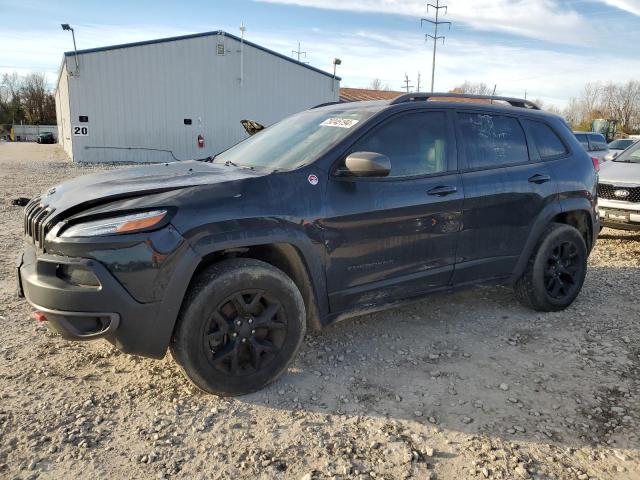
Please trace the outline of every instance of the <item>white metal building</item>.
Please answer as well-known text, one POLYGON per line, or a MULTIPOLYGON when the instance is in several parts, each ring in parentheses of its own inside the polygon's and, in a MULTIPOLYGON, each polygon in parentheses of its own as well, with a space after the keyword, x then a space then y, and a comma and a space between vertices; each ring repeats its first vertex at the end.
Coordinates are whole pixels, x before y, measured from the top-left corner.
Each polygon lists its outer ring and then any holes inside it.
POLYGON ((72 160, 84 162, 158 162, 201 158, 220 152, 248 136, 239 122, 244 119, 253 120, 267 126, 291 114, 319 104, 338 100, 340 78, 225 32, 219 31, 113 46, 65 53, 55 94, 60 143, 72 160))

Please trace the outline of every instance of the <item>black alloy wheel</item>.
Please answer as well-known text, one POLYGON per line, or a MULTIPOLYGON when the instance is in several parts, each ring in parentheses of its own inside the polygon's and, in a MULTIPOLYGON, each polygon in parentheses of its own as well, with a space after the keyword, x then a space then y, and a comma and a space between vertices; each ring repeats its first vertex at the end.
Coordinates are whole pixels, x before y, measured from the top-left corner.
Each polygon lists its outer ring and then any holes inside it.
POLYGON ((267 366, 277 355, 284 343, 287 324, 286 315, 281 305, 271 298, 262 290, 246 290, 234 294, 220 303, 214 311, 209 325, 203 338, 210 363, 219 370, 230 375, 243 375, 254 373, 267 366))

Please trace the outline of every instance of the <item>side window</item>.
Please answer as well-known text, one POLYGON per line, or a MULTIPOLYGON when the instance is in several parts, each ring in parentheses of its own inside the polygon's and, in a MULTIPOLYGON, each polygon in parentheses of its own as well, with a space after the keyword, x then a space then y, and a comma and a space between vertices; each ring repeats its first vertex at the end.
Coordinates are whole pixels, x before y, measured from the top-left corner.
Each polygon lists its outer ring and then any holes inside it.
POLYGON ((498 167, 511 164, 525 162, 529 160, 527 144, 524 132, 517 118, 483 113, 457 113, 461 131, 467 165, 467 168, 479 168, 498 167))
POLYGON ((390 177, 397 177, 423 175, 443 172, 447 170, 448 126, 448 120, 445 112, 418 112, 401 115, 391 118, 368 134, 351 148, 351 152, 367 151, 383 154, 389 157, 391 164, 390 177))
POLYGON ((532 137, 535 144, 542 159, 548 159, 564 155, 567 153, 567 149, 554 130, 547 125, 541 122, 529 120, 524 120, 524 123, 532 137))
POLYGON ((608 147, 605 139, 602 135, 598 134, 589 134, 589 142, 591 145, 591 151, 603 151, 608 149, 608 147))
POLYGON ((575 135, 577 139, 586 151, 589 151, 590 149, 589 143, 586 134, 575 134, 575 135))

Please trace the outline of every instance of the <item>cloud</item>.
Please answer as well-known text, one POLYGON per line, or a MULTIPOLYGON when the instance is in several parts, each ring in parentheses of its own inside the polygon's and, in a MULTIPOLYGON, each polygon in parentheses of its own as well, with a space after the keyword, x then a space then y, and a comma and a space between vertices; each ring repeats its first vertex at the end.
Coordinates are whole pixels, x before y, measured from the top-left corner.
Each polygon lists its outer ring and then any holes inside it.
MULTIPOLYGON (((556 0, 447 0, 448 12, 447 19, 456 22, 460 22, 480 31, 498 31, 535 39, 567 44, 581 44, 593 37, 593 27, 577 12, 561 4, 556 0)), ((426 16, 426 2, 421 0, 257 0, 264 2, 285 4, 334 10, 391 14, 415 17, 417 19, 426 16)), ((612 3, 620 3, 637 4, 639 0, 606 0, 612 3)))
MULTIPOLYGON (((437 60, 435 90, 447 91, 466 81, 483 82, 491 86, 497 84, 497 94, 521 97, 527 92, 529 99, 537 98, 560 107, 564 106, 570 97, 577 95, 585 83, 591 81, 621 81, 640 76, 640 58, 621 58, 614 55, 600 56, 597 70, 587 63, 582 52, 568 53, 527 45, 514 45, 476 42, 470 39, 461 39, 451 36, 444 47, 439 47, 437 60), (625 64, 624 74, 620 73, 620 64, 625 64)), ((322 30, 319 35, 325 40, 319 43, 317 34, 310 32, 298 34, 292 37, 291 32, 266 33, 253 33, 251 40, 287 54, 290 49, 290 38, 300 39, 303 49, 308 51, 308 59, 312 65, 328 70, 332 68, 331 59, 337 56, 343 60, 337 72, 343 79, 342 86, 367 88, 373 78, 379 78, 393 90, 400 90, 405 72, 409 75, 412 85, 416 86, 417 74, 421 72, 421 91, 430 89, 431 63, 431 50, 429 45, 425 45, 420 35, 394 31, 384 32, 361 30, 348 33, 338 31, 322 30)))
POLYGON ((640 0, 599 0, 604 3, 617 8, 631 13, 635 15, 640 16, 640 0))
MULTIPOLYGON (((19 29, 3 31, 3 39, 0 43, 0 73, 16 72, 22 75, 35 71, 45 73, 49 86, 55 88, 58 70, 61 65, 63 52, 72 50, 73 46, 70 34, 61 30, 56 24, 57 28, 46 31, 34 31, 19 29)), ((78 49, 84 49, 172 36, 194 32, 178 30, 174 28, 165 26, 131 25, 121 26, 78 23, 74 25, 76 29, 76 36, 78 49)))

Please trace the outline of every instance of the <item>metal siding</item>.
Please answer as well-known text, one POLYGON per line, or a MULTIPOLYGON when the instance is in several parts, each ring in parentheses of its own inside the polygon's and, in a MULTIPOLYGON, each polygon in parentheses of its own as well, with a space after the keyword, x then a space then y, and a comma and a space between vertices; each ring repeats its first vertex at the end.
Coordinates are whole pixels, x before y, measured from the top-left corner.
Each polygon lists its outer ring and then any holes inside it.
POLYGON ((58 80, 58 83, 55 94, 56 110, 56 117, 58 128, 58 142, 62 147, 71 160, 73 160, 73 149, 70 124, 69 90, 66 61, 66 56, 61 67, 62 70, 58 80))
POLYGON ((332 78, 249 45, 244 46, 244 86, 240 88, 240 42, 223 36, 228 54, 221 56, 216 55, 217 36, 204 36, 182 40, 83 54, 79 55, 81 76, 69 78, 71 93, 71 117, 77 119, 79 115, 89 115, 89 137, 73 137, 75 160, 93 162, 154 162, 174 160, 170 153, 147 150, 120 150, 88 147, 133 147, 171 150, 177 159, 201 158, 219 152, 245 138, 246 134, 239 122, 246 117, 268 126, 291 114, 318 104, 338 100, 339 81, 332 92, 332 78), (205 135, 205 149, 197 149, 197 134, 205 135), (183 125, 183 118, 192 118, 192 125, 183 125))

